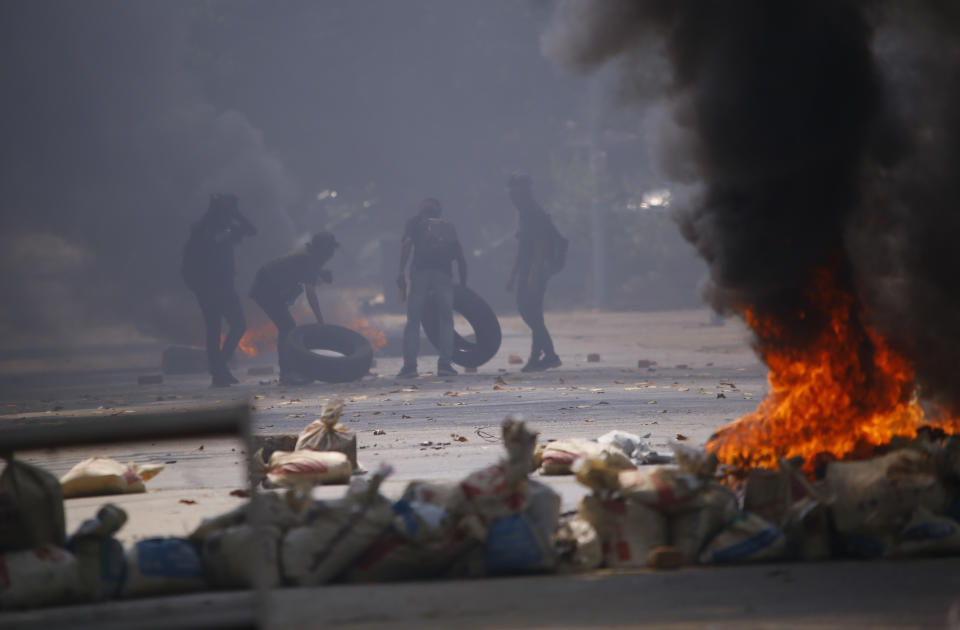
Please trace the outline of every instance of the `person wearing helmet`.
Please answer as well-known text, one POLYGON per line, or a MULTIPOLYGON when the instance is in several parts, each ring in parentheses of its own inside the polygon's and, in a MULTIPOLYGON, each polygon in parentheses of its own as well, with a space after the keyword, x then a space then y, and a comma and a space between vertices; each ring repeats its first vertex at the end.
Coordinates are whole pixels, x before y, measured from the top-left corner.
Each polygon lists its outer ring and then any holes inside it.
POLYGON ((533 196, 531 177, 523 173, 515 173, 509 179, 507 185, 508 195, 518 212, 519 221, 518 240, 518 252, 507 285, 507 291, 516 291, 516 300, 519 313, 532 332, 531 352, 528 361, 521 370, 525 372, 540 371, 561 366, 561 361, 556 352, 544 318, 544 298, 549 277, 562 267, 566 251, 566 239, 559 235, 550 218, 533 196))
POLYGON ((267 262, 257 272, 249 295, 273 322, 278 332, 277 346, 281 384, 302 384, 309 380, 302 377, 290 366, 285 346, 287 336, 298 324, 288 309, 302 293, 306 294, 308 303, 318 323, 324 323, 316 293, 316 286, 319 282, 332 283, 332 272, 322 268, 332 257, 339 244, 332 233, 324 231, 315 234, 303 249, 267 262))
POLYGON ((192 226, 190 235, 183 251, 181 274, 188 287, 195 295, 201 310, 205 328, 207 361, 213 387, 226 387, 239 381, 229 372, 228 364, 246 328, 243 310, 234 285, 235 269, 234 248, 244 237, 256 235, 257 229, 240 213, 237 195, 230 194, 213 194, 210 199, 206 213, 192 226), (222 320, 226 320, 229 330, 221 345, 222 320))
POLYGON ((442 206, 436 198, 427 198, 420 205, 418 213, 407 222, 402 240, 401 258, 397 282, 401 295, 407 302, 407 318, 403 339, 403 367, 396 377, 401 378, 416 377, 422 316, 425 308, 438 308, 438 351, 437 376, 453 376, 457 374, 451 363, 454 342, 452 261, 456 260, 460 284, 466 285, 467 267, 462 247, 452 224, 441 219, 442 206), (412 252, 410 292, 408 297, 406 270, 412 252))

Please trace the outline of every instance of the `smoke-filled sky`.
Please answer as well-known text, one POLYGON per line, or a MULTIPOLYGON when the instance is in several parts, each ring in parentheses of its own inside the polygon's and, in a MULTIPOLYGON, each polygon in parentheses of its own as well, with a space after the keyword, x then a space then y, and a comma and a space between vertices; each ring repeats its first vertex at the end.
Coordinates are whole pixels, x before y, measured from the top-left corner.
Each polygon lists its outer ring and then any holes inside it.
POLYGON ((143 332, 181 341, 198 338, 197 308, 179 278, 179 257, 191 223, 203 213, 210 192, 234 192, 261 234, 238 247, 238 290, 244 294, 254 271, 263 261, 292 249, 307 233, 333 224, 352 254, 383 236, 398 240, 401 226, 423 196, 439 196, 462 233, 483 241, 513 233, 516 219, 504 192, 505 175, 517 169, 531 172, 547 195, 551 155, 568 140, 570 121, 584 120, 586 80, 563 71, 540 53, 539 32, 550 8, 536 2, 421 0, 158 1, 154 0, 9 0, 0 4, 0 64, 4 85, 0 133, 0 265, 0 332, 5 342, 29 332, 66 338, 93 323, 131 323, 143 332), (318 201, 321 191, 338 193, 318 201))
POLYGON ((760 346, 774 342, 800 348, 827 326, 828 316, 818 308, 814 278, 825 269, 840 288, 855 295, 862 306, 854 316, 883 331, 916 367, 921 394, 960 412, 960 333, 956 332, 960 316, 959 179, 955 173, 960 145, 960 9, 950 1, 768 0, 571 0, 560 3, 543 43, 548 54, 577 71, 613 65, 627 88, 644 81, 646 52, 658 48, 669 62, 671 77, 668 90, 677 127, 672 153, 689 157, 699 194, 676 214, 681 230, 711 267, 710 299, 717 309, 742 312, 748 307, 764 321, 775 320, 790 334, 758 339, 760 346))

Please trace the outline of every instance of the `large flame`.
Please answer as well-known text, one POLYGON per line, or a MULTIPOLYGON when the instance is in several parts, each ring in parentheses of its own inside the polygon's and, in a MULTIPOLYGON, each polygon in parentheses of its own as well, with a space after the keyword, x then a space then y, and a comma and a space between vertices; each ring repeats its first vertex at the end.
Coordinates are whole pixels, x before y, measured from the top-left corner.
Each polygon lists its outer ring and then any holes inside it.
POLYGON ((853 296, 838 289, 829 271, 816 273, 810 297, 816 307, 829 314, 830 321, 810 344, 799 350, 782 343, 788 332, 780 322, 759 318, 753 308, 745 311, 746 322, 758 337, 758 350, 769 369, 770 392, 755 411, 722 428, 707 444, 707 449, 716 452, 721 461, 742 468, 758 467, 775 468, 782 457, 803 456, 809 472, 819 457, 843 458, 870 454, 876 446, 886 445, 895 436, 914 437, 921 425, 937 426, 953 433, 960 429, 959 419, 925 420, 923 411, 915 398, 914 373, 909 362, 891 348, 888 342, 876 331, 862 323, 862 311, 853 296))

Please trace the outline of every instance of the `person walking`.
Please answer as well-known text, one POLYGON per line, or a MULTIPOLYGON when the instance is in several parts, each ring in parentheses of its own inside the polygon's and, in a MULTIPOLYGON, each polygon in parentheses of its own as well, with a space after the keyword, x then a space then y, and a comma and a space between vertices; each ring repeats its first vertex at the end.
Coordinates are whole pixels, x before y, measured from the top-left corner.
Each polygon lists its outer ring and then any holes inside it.
POLYGON ((562 363, 555 351, 554 345, 544 320, 544 298, 550 276, 560 270, 564 264, 568 242, 557 230, 549 216, 534 198, 530 176, 522 173, 515 173, 509 179, 507 185, 508 194, 518 213, 519 220, 518 241, 518 251, 507 284, 507 291, 516 291, 516 301, 519 313, 532 332, 531 352, 528 361, 520 370, 524 372, 539 371, 559 367, 562 363))
POLYGON ((207 361, 213 387, 226 387, 239 381, 228 370, 228 364, 247 327, 241 304, 234 285, 235 270, 234 247, 245 237, 256 235, 257 229, 240 213, 237 195, 230 194, 213 194, 204 215, 193 225, 183 252, 181 274, 187 286, 195 295, 201 310, 205 328, 207 361), (221 345, 222 320, 226 320, 229 330, 221 345))
POLYGON ((400 266, 397 281, 402 297, 407 303, 407 318, 403 338, 403 366, 397 378, 412 378, 418 375, 417 361, 419 352, 420 330, 424 309, 431 308, 437 310, 439 355, 436 372, 438 376, 453 376, 457 374, 451 363, 454 342, 452 262, 456 260, 460 284, 465 286, 467 279, 467 264, 454 226, 441 218, 442 206, 436 198, 427 198, 420 205, 418 214, 407 221, 402 239, 400 266), (410 290, 407 296, 407 264, 411 257, 410 290))

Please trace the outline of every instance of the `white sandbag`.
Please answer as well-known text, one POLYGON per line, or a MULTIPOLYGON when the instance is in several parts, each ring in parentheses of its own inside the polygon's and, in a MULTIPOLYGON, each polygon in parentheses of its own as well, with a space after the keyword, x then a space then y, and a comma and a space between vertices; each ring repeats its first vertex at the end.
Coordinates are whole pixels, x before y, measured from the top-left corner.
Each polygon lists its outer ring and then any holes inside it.
POLYGON ((665 514, 678 513, 695 507, 698 496, 705 483, 699 476, 673 468, 658 468, 654 469, 625 470, 618 473, 617 478, 620 493, 624 498, 644 504, 665 514))
POLYGON ((330 581, 343 572, 389 528, 394 517, 391 502, 379 494, 379 487, 383 480, 392 470, 385 466, 369 480, 357 479, 352 483, 345 499, 339 502, 318 502, 305 516, 306 525, 291 529, 285 536, 281 545, 281 561, 284 579, 296 585, 319 585, 330 581))
POLYGON ((667 523, 665 517, 657 511, 636 501, 620 499, 602 500, 589 494, 582 498, 578 506, 578 514, 595 528, 600 538, 601 542, 605 566, 612 568, 621 567, 645 567, 650 550, 654 547, 667 544, 667 523))
POLYGON ((144 483, 158 474, 165 466, 154 464, 137 465, 132 462, 124 465, 110 458, 97 456, 87 459, 77 464, 60 479, 64 498, 129 493, 141 493, 147 491, 144 483))
POLYGON ((206 585, 203 567, 199 554, 191 542, 182 538, 150 538, 136 542, 127 552, 127 577, 121 594, 125 597, 136 597, 196 591, 204 589, 206 585))
POLYGON ((627 457, 636 458, 643 453, 650 451, 650 447, 639 435, 619 430, 612 430, 596 439, 598 444, 605 445, 609 444, 619 448, 627 457))
MULTIPOLYGON (((350 481, 353 469, 346 454, 338 452, 321 452, 306 449, 293 451, 274 451, 263 467, 268 481, 274 485, 288 487, 307 487, 319 484, 344 484, 350 481)), ((260 460, 259 452, 255 457, 260 460)))
POLYGON ((0 555, 0 609, 27 608, 46 605, 79 601, 84 599, 84 592, 77 561, 73 555, 64 549, 50 545, 46 545, 33 549, 10 552, 0 555))
POLYGON ((339 422, 343 412, 344 404, 342 400, 336 399, 325 405, 321 417, 304 428, 299 435, 296 443, 295 450, 308 449, 318 451, 332 451, 345 453, 355 471, 359 468, 357 457, 357 440, 355 432, 339 422))
POLYGON ((901 530, 919 507, 936 514, 943 513, 947 503, 947 495, 937 474, 935 460, 924 452, 902 449, 871 460, 828 463, 825 480, 826 490, 834 499, 831 511, 838 532, 870 534, 881 537, 901 530))
POLYGON ((548 443, 544 449, 541 457, 540 472, 545 475, 553 475, 572 474, 572 465, 581 457, 604 458, 610 466, 617 469, 632 469, 636 467, 627 455, 617 446, 611 443, 601 443, 587 439, 575 438, 569 438, 548 443))

